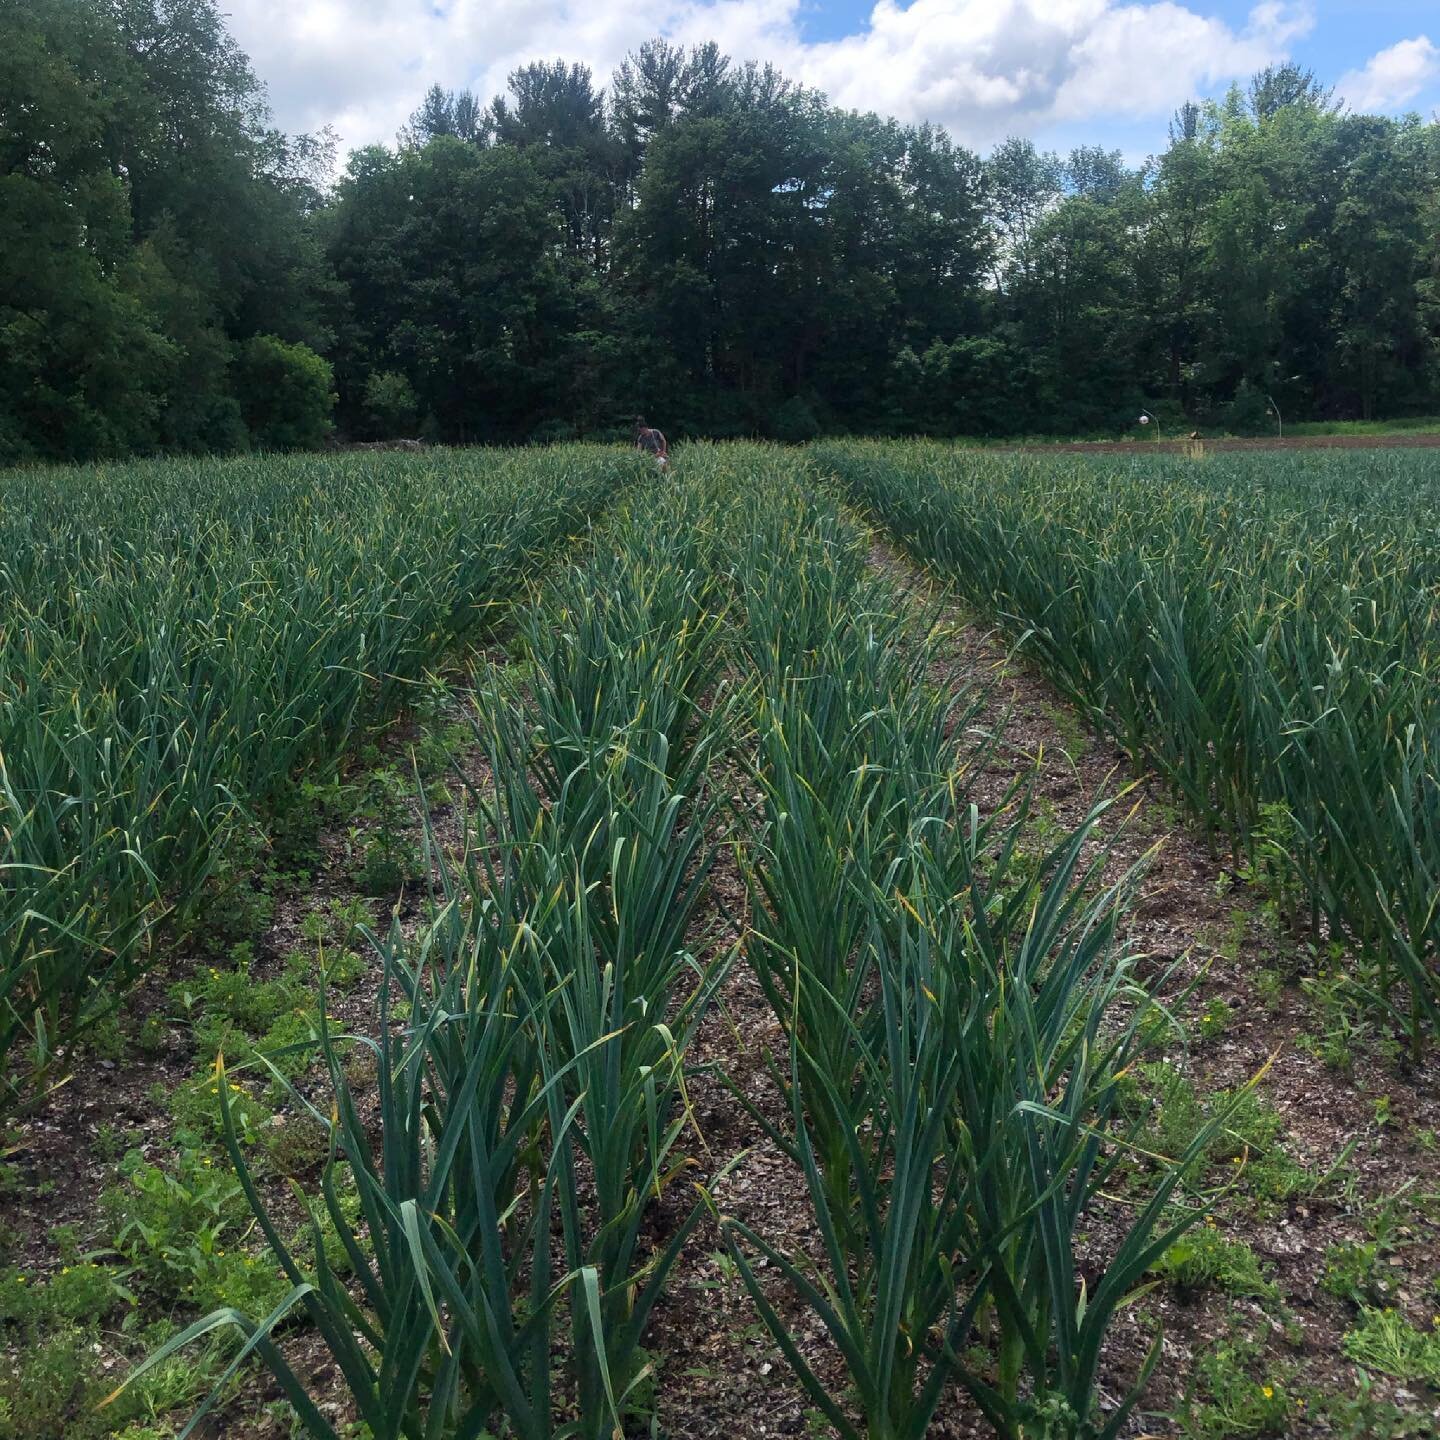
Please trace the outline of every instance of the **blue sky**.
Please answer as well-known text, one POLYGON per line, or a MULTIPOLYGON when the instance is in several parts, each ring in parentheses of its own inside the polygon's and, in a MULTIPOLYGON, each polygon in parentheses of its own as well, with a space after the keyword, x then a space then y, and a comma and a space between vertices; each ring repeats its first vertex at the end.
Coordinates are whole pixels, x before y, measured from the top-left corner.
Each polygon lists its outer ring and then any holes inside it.
POLYGON ((1165 144, 1167 118, 1183 100, 1218 95, 1265 64, 1293 60, 1309 66, 1356 110, 1440 113, 1440 4, 1435 0, 938 0, 225 0, 232 29, 268 86, 277 121, 293 131, 331 125, 346 146, 391 139, 430 82, 474 88, 485 100, 502 90, 509 70, 531 59, 561 57, 590 64, 602 83, 627 52, 654 34, 684 45, 712 38, 737 59, 767 60, 847 107, 939 123, 982 153, 1011 133, 1063 150, 1077 143, 1104 143, 1137 161, 1165 144))
MULTIPOLYGON (((1440 45, 1440 4, 1435 0, 1379 0, 1375 3, 1358 3, 1354 0, 1318 0, 1313 6, 1317 22, 1311 34, 1295 46, 1295 58, 1333 80, 1387 44, 1427 32, 1440 45)), ((804 0, 799 10, 801 33, 811 41, 833 40, 864 29, 873 8, 873 0, 804 0)), ((1195 3, 1190 8, 1223 18, 1236 27, 1242 27, 1253 5, 1242 0, 1224 0, 1220 3, 1195 3)))

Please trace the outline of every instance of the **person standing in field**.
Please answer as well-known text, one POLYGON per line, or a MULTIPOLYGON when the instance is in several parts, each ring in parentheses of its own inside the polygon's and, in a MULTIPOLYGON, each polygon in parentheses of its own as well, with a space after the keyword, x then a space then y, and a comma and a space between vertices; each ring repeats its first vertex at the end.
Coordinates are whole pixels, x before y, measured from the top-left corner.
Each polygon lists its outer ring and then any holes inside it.
POLYGON ((636 430, 635 444, 638 451, 653 455, 656 459, 658 466, 663 469, 668 465, 668 445, 664 434, 658 429, 647 426, 644 416, 637 416, 635 424, 636 430))

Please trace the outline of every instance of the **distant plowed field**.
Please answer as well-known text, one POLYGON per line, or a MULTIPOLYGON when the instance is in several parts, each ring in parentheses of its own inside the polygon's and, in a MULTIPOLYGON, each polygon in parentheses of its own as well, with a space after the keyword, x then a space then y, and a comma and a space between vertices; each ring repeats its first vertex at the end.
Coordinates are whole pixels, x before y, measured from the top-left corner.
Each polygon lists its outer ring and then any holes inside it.
MULTIPOLYGON (((1423 449, 1440 448, 1440 431, 1372 435, 1326 435, 1287 437, 1248 437, 1200 438, 1205 450, 1225 452, 1309 450, 1423 449)), ((1112 453, 1141 454, 1154 451, 1169 453, 1184 452, 1196 442, 1186 438, 1136 441, 1081 441, 999 446, 994 448, 1041 453, 1056 451, 1067 453, 1112 453)))

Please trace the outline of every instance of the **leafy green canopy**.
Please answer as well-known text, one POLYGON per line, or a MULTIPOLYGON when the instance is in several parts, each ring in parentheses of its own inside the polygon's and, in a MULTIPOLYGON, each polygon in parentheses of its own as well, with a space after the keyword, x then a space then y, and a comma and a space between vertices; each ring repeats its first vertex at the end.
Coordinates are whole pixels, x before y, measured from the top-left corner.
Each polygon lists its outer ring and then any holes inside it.
POLYGON ((209 0, 108 0, 83 6, 64 0, 0 8, 0 383, 0 461, 35 455, 74 458, 158 450, 236 449, 248 442, 229 368, 235 343, 262 334, 324 350, 334 338, 322 315, 333 287, 308 214, 320 200, 313 178, 329 164, 325 142, 289 139, 268 128, 260 85, 209 0))
POLYGON ((333 137, 286 137, 270 127, 262 89, 211 0, 40 0, 0 11, 0 460, 269 445, 240 352, 259 335, 310 347, 331 363, 343 435, 501 442, 617 435, 639 408, 677 435, 1114 433, 1132 426, 1142 405, 1168 424, 1251 431, 1294 420, 1407 416, 1438 407, 1440 124, 1344 113, 1303 69, 1274 67, 1219 100, 1181 106, 1164 149, 1138 167, 1093 144, 1061 157, 1012 138, 983 160, 936 129, 841 110, 767 66, 734 63, 714 47, 643 43, 603 87, 585 66, 558 60, 521 66, 494 100, 431 87, 394 144, 354 151, 333 183, 333 137))

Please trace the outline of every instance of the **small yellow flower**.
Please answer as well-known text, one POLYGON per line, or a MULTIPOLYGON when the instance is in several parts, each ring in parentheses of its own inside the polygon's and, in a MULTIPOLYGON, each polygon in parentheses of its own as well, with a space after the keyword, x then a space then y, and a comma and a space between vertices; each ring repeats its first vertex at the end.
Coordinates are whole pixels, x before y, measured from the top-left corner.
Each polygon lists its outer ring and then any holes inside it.
POLYGON ((1267 1400, 1273 1398, 1274 1392, 1272 1386, 1266 1385, 1262 1387, 1262 1394, 1267 1400))

